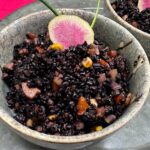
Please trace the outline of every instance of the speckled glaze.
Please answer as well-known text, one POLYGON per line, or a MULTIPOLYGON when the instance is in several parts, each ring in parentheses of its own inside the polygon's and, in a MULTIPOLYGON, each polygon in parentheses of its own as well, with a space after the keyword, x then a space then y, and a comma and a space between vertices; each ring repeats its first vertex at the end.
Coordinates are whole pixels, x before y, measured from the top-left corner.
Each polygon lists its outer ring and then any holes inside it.
MULTIPOLYGON (((141 108, 146 100, 149 92, 150 84, 150 71, 148 59, 143 49, 137 40, 124 28, 118 24, 111 20, 105 17, 99 15, 94 29, 96 38, 105 42, 112 48, 118 48, 123 46, 132 41, 132 43, 127 46, 119 51, 127 58, 128 64, 130 71, 134 73, 130 81, 130 88, 131 92, 139 98, 131 104, 122 116, 114 123, 108 127, 99 132, 96 132, 84 135, 76 136, 64 136, 48 135, 34 131, 22 125, 13 119, 12 114, 6 103, 5 96, 8 89, 1 79, 0 82, 0 117, 3 122, 14 131, 22 137, 31 142, 44 147, 56 149, 62 149, 66 150, 77 149, 82 148, 97 142, 116 131, 123 126, 130 120, 135 116, 135 115, 141 108), (139 56, 142 58, 141 65, 140 64, 137 70, 133 65, 139 56)), ((54 17, 49 11, 41 11, 24 17, 16 21, 9 25, 0 32, 0 65, 2 66, 11 60, 13 56, 13 46, 22 42, 25 37, 26 33, 29 31, 37 33, 41 33, 47 30, 47 26, 49 21, 54 17)), ((64 9, 60 11, 65 14, 73 14, 81 17, 91 23, 94 16, 94 14, 79 10, 64 9)), ((2 74, 0 71, 0 77, 2 74)))
POLYGON ((104 0, 104 4, 105 8, 107 11, 107 16, 112 19, 114 20, 123 26, 131 32, 139 41, 143 47, 145 51, 146 52, 149 59, 150 61, 150 34, 149 34, 138 29, 134 27, 125 21, 117 14, 113 8, 112 9, 111 3, 115 1, 116 0, 104 0))

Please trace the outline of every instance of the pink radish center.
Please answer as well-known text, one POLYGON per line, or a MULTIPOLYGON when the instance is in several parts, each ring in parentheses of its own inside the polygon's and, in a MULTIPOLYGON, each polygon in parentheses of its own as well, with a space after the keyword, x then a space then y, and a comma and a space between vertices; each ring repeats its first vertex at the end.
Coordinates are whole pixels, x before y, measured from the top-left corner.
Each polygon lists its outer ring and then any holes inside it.
POLYGON ((150 0, 145 1, 143 3, 143 7, 142 5, 143 9, 150 8, 150 0))
POLYGON ((88 31, 82 27, 82 29, 80 25, 81 24, 73 23, 75 22, 64 20, 66 21, 62 21, 55 25, 53 32, 54 34, 54 38, 57 39, 57 42, 62 44, 65 48, 69 48, 71 46, 77 46, 79 44, 83 44, 85 42, 85 38, 88 33, 88 31))
POLYGON ((139 0, 138 5, 138 6, 140 10, 141 11, 147 9, 145 8, 150 8, 150 0, 139 0))

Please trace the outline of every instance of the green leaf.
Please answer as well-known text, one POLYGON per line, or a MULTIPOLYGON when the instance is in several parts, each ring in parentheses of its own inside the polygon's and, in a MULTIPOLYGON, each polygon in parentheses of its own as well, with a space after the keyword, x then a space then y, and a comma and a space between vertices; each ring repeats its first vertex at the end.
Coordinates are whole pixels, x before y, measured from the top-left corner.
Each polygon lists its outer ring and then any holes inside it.
POLYGON ((48 1, 42 0, 38 0, 41 2, 46 6, 53 12, 55 16, 59 16, 59 14, 54 7, 47 2, 48 1))
POLYGON ((91 28, 93 28, 96 22, 99 11, 101 0, 98 0, 96 11, 94 18, 91 24, 91 28))

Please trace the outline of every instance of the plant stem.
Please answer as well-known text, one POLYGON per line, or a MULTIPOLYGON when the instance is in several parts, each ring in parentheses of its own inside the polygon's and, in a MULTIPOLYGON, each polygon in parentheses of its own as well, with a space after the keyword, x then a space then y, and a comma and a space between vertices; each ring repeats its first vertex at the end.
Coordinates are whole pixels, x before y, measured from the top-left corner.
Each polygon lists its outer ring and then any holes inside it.
POLYGON ((57 9, 53 9, 55 8, 49 4, 47 4, 49 3, 44 0, 38 0, 41 2, 46 6, 53 12, 55 16, 59 16, 59 13, 55 10, 57 9))
POLYGON ((91 28, 93 28, 96 22, 99 11, 101 0, 98 0, 98 2, 95 15, 91 25, 91 28))

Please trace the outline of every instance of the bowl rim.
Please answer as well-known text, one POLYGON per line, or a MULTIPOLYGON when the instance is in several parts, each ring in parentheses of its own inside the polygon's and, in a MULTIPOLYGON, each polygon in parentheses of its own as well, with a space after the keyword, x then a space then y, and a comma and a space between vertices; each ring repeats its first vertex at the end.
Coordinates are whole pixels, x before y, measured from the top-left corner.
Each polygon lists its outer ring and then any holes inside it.
MULTIPOLYGON (((72 136, 66 136, 50 135, 42 133, 39 132, 26 127, 18 122, 12 117, 9 114, 9 113, 2 108, 0 106, 0 119, 7 125, 12 129, 17 132, 20 136, 24 136, 23 135, 29 138, 29 139, 32 138, 35 140, 39 140, 45 142, 61 144, 71 144, 87 142, 97 140, 105 137, 121 128, 123 126, 137 114, 142 107, 149 93, 150 83, 150 70, 148 58, 146 56, 145 66, 146 65, 147 66, 146 75, 147 75, 146 78, 149 82, 145 82, 143 88, 144 89, 143 92, 144 94, 140 97, 138 102, 135 103, 136 107, 127 115, 118 119, 118 120, 106 128, 105 128, 101 131, 90 133, 82 135, 72 136)), ((20 18, 10 24, 4 28, 2 29, 0 33, 5 33, 7 30, 9 28, 14 25, 14 24, 22 21, 32 16, 36 16, 40 14, 44 14, 49 13, 49 10, 43 10, 38 12, 32 13, 30 14, 20 18)), ((74 9, 61 9, 59 10, 64 10, 68 12, 70 12, 74 11, 79 13, 83 13, 85 14, 94 16, 94 13, 85 11, 84 10, 74 9)), ((98 16, 98 17, 109 20, 119 25, 119 24, 108 18, 101 15, 98 16)), ((146 55, 143 48, 142 47, 133 35, 133 37, 135 39, 140 48, 142 49, 144 54, 146 55)), ((122 29, 126 29, 122 27, 122 29)), ((128 33, 131 35, 132 37, 132 34, 128 33)))
POLYGON ((150 38, 150 34, 147 33, 141 30, 134 27, 130 24, 128 23, 120 17, 112 7, 111 4, 110 0, 106 0, 106 4, 111 13, 115 16, 115 20, 116 18, 119 24, 120 22, 122 26, 123 25, 125 27, 126 27, 131 30, 139 34, 143 34, 141 35, 145 36, 145 38, 150 38))

